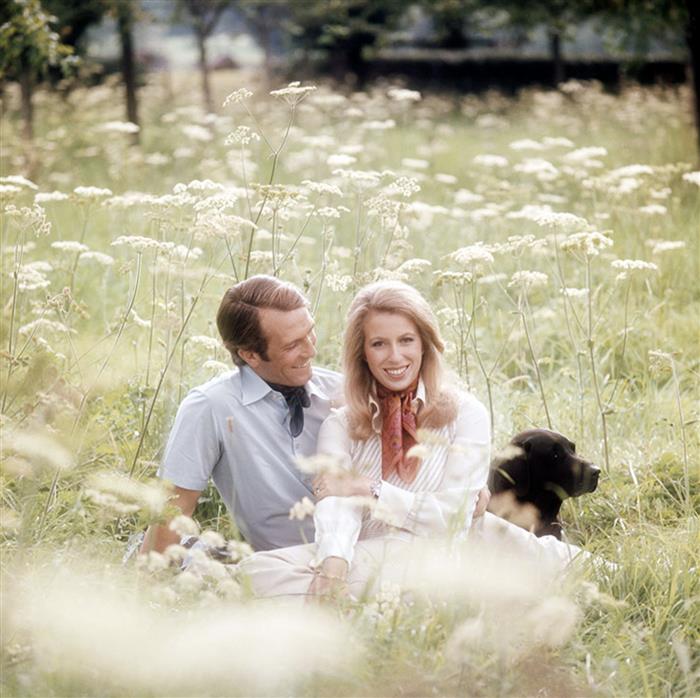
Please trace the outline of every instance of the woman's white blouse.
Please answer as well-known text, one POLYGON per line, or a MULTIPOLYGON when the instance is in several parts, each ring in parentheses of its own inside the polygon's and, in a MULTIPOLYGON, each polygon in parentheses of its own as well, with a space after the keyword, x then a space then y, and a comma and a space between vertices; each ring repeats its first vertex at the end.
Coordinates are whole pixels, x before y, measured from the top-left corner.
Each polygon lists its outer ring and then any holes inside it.
MULTIPOLYGON (((490 429, 488 411, 475 397, 467 393, 460 393, 458 414, 454 422, 432 432, 429 439, 423 439, 422 443, 428 450, 412 483, 405 483, 395 473, 382 482, 380 496, 373 506, 368 506, 365 498, 343 497, 326 497, 317 503, 314 515, 317 549, 313 565, 318 565, 331 556, 343 558, 351 564, 357 539, 374 537, 395 529, 419 536, 462 535, 470 526, 479 491, 486 485, 490 459, 490 429)), ((365 441, 356 441, 349 438, 346 407, 333 412, 321 426, 318 443, 318 453, 336 456, 349 471, 375 479, 381 479, 381 440, 379 432, 382 420, 374 420, 375 434, 365 441)))

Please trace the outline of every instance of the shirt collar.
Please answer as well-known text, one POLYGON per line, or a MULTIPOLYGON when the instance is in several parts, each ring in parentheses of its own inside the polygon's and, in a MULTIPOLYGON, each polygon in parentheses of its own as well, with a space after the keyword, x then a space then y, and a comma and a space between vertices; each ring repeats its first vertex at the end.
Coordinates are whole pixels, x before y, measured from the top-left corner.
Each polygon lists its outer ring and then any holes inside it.
MULTIPOLYGON (((246 406, 263 398, 273 391, 271 387, 248 365, 240 366, 241 382, 241 393, 242 403, 246 406)), ((314 379, 312 374, 312 377, 305 386, 309 396, 316 396, 322 400, 326 401, 330 400, 325 390, 314 379)))
MULTIPOLYGON (((376 382, 373 381, 368 400, 370 405, 371 421, 373 430, 377 433, 381 433, 382 423, 380 406, 376 392, 376 382)), ((416 393, 415 401, 424 405, 426 401, 426 394, 425 385, 421 377, 419 377, 416 393)))

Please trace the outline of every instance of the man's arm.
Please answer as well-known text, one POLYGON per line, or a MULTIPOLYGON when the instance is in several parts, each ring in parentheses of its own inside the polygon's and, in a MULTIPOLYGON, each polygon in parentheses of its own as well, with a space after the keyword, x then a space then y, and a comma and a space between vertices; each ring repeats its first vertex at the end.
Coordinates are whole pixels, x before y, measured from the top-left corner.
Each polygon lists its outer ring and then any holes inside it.
MULTIPOLYGON (((162 525, 152 524, 147 530, 141 547, 139 552, 142 554, 153 551, 162 553, 169 545, 179 543, 181 537, 169 528, 169 522, 162 525)), ((171 501, 175 506, 179 508, 182 514, 191 517, 196 507, 201 491, 197 490, 190 490, 175 486, 175 496, 171 501)))

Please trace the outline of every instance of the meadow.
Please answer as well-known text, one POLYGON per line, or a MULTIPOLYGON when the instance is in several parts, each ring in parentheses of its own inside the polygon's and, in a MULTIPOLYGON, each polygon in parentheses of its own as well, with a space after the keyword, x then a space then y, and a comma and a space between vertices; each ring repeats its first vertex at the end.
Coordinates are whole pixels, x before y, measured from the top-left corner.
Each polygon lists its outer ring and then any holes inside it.
MULTIPOLYGON (((700 182, 688 95, 683 89, 628 87, 612 95, 596 84, 566 83, 558 91, 526 90, 517 95, 434 96, 384 84, 361 94, 299 84, 272 90, 223 72, 216 76, 221 107, 216 115, 202 112, 191 80, 152 77, 142 90, 140 143, 134 143, 135 126, 122 122, 122 94, 112 82, 63 94, 46 91, 37 96, 36 141, 23 144, 10 90, 2 119, 0 202, 2 206, 2 432, 2 696, 124 695, 695 696, 700 690, 700 505, 698 380, 700 325, 700 182), (437 558, 425 563, 423 586, 407 595, 395 587, 343 608, 284 608, 253 601, 219 563, 199 559, 199 573, 178 573, 170 558, 156 554, 121 565, 128 537, 168 515, 168 491, 154 476, 178 404, 189 389, 231 368, 213 320, 223 290, 253 273, 275 273, 305 290, 317 319, 318 364, 338 368, 344 313, 356 288, 373 279, 394 278, 413 284, 431 300, 448 341, 447 360, 459 380, 490 408, 495 451, 520 429, 547 425, 569 436, 603 470, 597 492, 564 504, 568 539, 618 566, 586 565, 545 590, 526 563, 509 569, 484 555, 461 567, 437 558)), ((233 553, 248 554, 213 488, 199 503, 196 519, 212 542, 227 540, 233 553)))

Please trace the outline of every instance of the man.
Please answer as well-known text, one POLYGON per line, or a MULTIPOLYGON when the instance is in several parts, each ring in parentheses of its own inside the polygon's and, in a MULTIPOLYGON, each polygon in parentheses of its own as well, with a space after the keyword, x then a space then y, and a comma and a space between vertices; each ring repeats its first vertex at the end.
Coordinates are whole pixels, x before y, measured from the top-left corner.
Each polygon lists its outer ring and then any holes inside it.
MULTIPOLYGON (((180 405, 158 474, 175 485, 174 504, 191 517, 201 492, 211 477, 244 538, 258 551, 313 541, 313 521, 308 517, 302 523, 289 521, 289 509, 305 496, 312 496, 311 481, 296 468, 295 457, 314 455, 319 427, 342 394, 340 374, 310 365, 316 354, 314 323, 302 293, 292 285, 269 276, 254 276, 226 291, 217 314, 217 326, 224 343, 239 370, 221 376, 192 390, 180 405)), ((169 544, 179 542, 179 536, 166 526, 151 526, 147 532, 141 551, 163 551, 169 544)))

